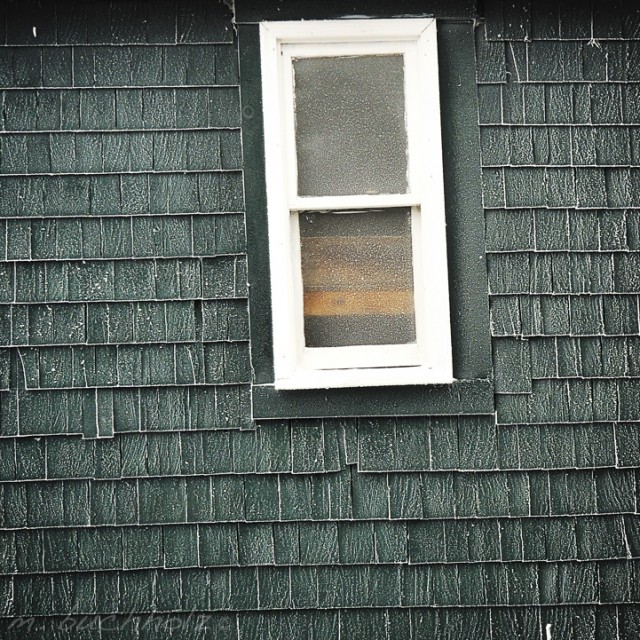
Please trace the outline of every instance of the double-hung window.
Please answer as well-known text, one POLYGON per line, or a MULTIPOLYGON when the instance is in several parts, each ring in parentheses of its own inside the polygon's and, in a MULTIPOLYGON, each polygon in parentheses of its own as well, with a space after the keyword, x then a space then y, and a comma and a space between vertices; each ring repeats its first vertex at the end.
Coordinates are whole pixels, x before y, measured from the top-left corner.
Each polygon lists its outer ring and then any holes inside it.
POLYGON ((275 388, 290 389, 446 383, 453 382, 450 326, 436 34, 435 20, 428 19, 263 22, 260 29, 274 363, 275 388))

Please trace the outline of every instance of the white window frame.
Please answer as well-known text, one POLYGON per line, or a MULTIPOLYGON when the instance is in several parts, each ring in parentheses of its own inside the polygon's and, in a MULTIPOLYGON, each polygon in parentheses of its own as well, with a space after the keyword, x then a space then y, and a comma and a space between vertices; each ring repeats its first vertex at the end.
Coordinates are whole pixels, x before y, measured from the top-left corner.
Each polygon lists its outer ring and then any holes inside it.
POLYGON ((453 383, 447 266, 437 55, 436 24, 434 19, 361 20, 334 21, 264 22, 260 26, 265 147, 267 206, 272 302, 275 387, 279 389, 299 389, 453 383), (405 63, 405 98, 408 153, 408 192, 403 194, 303 197, 297 195, 297 168, 294 122, 292 58, 301 57, 393 54, 403 54, 405 63), (298 211, 411 207, 416 331, 416 344, 307 348, 304 343, 303 306, 298 211))

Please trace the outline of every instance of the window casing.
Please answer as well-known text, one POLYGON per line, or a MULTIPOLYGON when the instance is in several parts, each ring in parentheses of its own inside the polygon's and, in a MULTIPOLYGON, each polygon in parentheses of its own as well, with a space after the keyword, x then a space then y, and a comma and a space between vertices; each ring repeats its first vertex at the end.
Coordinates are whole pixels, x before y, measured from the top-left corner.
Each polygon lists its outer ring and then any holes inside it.
POLYGON ((266 181, 273 332, 273 360, 276 389, 292 389, 449 383, 453 381, 450 328, 436 36, 436 25, 433 19, 266 22, 260 26, 266 181), (344 89, 347 100, 338 99, 344 89), (377 126, 367 126, 369 117, 377 126))

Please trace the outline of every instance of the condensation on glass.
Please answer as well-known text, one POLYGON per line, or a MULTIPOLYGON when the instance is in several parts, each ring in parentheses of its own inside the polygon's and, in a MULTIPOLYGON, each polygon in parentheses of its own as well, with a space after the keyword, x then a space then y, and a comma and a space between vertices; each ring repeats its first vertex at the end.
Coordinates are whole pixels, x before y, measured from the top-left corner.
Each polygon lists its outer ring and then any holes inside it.
POLYGON ((399 54, 337 57, 298 58, 293 60, 295 108, 295 132, 298 174, 298 195, 303 196, 327 196, 369 194, 398 194, 407 192, 407 139, 405 119, 404 76, 404 56, 399 54))
MULTIPOLYGON (((403 54, 293 58, 295 131, 297 159, 298 196, 305 197, 405 194, 408 189, 407 135, 405 117, 404 58, 403 54)), ((379 209, 314 211, 293 212, 299 218, 305 346, 314 348, 366 345, 398 345, 416 343, 411 208, 392 207, 379 209)))
POLYGON ((411 211, 408 207, 372 211, 342 212, 303 212, 299 213, 304 301, 304 333, 306 347, 333 347, 355 345, 407 344, 416 341, 411 225, 411 211))

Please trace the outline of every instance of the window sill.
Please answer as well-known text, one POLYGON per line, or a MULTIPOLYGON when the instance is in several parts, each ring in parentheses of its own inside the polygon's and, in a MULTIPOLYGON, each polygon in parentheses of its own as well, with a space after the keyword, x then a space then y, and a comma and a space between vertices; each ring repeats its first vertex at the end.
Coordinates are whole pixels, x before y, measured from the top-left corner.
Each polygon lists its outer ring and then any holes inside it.
POLYGON ((358 369, 344 369, 302 370, 294 372, 290 377, 282 379, 276 379, 274 385, 275 389, 284 390, 321 389, 365 387, 441 384, 452 384, 454 380, 450 373, 438 371, 431 368, 418 366, 408 367, 389 367, 358 369))
POLYGON ((475 379, 471 380, 456 380, 449 384, 384 387, 384 392, 375 387, 290 390, 276 389, 273 384, 254 385, 252 389, 252 403, 253 419, 260 419, 398 416, 421 415, 494 414, 494 390, 492 380, 475 379))

